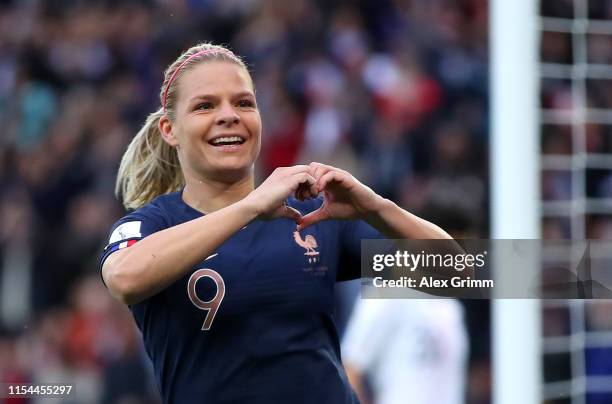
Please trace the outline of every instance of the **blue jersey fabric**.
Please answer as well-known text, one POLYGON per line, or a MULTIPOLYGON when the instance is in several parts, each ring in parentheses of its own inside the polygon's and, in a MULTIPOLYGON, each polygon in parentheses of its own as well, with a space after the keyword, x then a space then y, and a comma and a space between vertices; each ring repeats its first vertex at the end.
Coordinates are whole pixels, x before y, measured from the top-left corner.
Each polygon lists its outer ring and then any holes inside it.
MULTIPOLYGON (((196 404, 239 403, 289 403, 344 404, 359 403, 349 384, 341 363, 339 342, 334 319, 334 283, 338 280, 354 279, 360 277, 360 243, 362 239, 382 237, 377 231, 362 221, 324 221, 295 233, 296 224, 287 218, 269 221, 255 220, 237 232, 208 257, 163 291, 137 304, 131 305, 130 309, 143 336, 145 348, 153 363, 155 375, 164 403, 196 404), (221 277, 225 292, 209 329, 203 329, 209 311, 197 306, 193 299, 208 302, 219 292, 220 284, 207 276, 193 278, 197 271, 203 269, 212 270, 221 277)), ((101 257, 100 267, 108 256, 131 240, 138 240, 161 230, 201 217, 201 213, 187 205, 182 199, 181 191, 161 196, 119 220, 113 227, 110 240, 101 257)), ((322 198, 302 202, 291 198, 287 202, 304 215, 320 207, 322 198)))

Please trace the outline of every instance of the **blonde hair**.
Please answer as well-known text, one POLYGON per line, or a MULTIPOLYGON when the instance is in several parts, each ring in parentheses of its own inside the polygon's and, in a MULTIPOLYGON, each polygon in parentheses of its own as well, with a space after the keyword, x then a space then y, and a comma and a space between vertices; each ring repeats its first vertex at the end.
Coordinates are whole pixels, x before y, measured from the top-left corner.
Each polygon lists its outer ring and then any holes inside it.
POLYGON ((177 84, 182 74, 196 64, 212 60, 229 62, 234 63, 249 71, 242 60, 225 47, 208 43, 203 43, 190 48, 178 57, 164 72, 164 80, 160 90, 160 100, 162 107, 148 116, 145 123, 130 143, 122 158, 118 172, 115 189, 115 193, 127 209, 136 209, 144 205, 159 195, 177 191, 185 185, 185 181, 180 166, 176 150, 163 140, 159 127, 160 119, 165 113, 172 122, 176 119, 177 84))

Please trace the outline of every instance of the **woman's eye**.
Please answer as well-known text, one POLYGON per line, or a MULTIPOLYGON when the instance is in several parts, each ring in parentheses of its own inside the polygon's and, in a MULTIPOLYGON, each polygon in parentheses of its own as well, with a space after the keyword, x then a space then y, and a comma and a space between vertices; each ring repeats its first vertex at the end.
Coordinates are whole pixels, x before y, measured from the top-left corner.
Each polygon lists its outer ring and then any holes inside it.
POLYGON ((254 107, 254 102, 250 100, 246 99, 238 101, 238 106, 242 108, 250 108, 254 107))
POLYGON ((213 108, 213 104, 210 102, 205 102, 198 104, 196 107, 197 110, 206 110, 211 109, 213 108))

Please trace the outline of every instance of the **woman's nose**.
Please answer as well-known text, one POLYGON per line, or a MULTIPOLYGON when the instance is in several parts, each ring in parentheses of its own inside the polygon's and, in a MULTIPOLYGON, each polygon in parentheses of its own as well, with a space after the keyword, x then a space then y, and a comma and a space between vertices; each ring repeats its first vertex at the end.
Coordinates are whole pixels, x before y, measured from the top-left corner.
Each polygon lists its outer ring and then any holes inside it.
POLYGON ((240 122, 240 117, 237 113, 233 106, 228 104, 229 103, 225 103, 219 108, 218 115, 215 122, 219 125, 223 125, 230 126, 236 124, 240 122))

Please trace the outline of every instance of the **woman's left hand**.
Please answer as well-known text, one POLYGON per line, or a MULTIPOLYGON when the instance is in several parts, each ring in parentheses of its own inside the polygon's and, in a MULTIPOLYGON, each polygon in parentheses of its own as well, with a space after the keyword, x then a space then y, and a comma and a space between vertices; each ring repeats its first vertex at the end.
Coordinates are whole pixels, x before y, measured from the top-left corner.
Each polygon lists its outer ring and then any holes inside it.
POLYGON ((309 165, 311 174, 316 180, 315 187, 317 191, 324 194, 323 204, 319 209, 304 216, 298 226, 298 230, 324 220, 333 219, 363 219, 377 212, 382 204, 383 198, 377 194, 373 190, 361 183, 348 172, 331 166, 314 162, 309 165))

